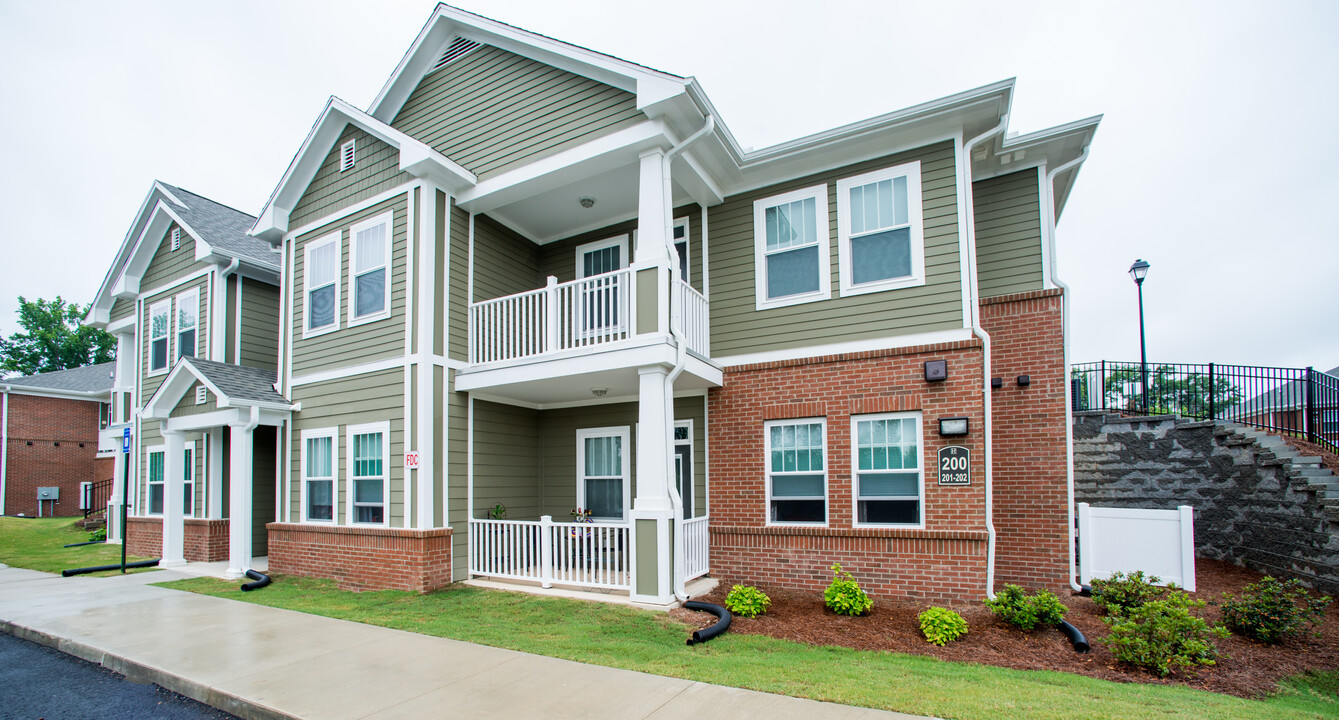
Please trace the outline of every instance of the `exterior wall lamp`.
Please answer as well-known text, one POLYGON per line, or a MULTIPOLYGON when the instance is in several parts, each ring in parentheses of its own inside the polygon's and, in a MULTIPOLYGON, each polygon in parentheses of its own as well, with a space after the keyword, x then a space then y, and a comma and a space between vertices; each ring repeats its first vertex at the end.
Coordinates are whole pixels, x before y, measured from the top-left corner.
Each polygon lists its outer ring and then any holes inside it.
POLYGON ((939 435, 945 437, 964 436, 968 434, 969 428, 969 417, 961 416, 963 417, 954 417, 940 418, 938 422, 939 426, 939 435))

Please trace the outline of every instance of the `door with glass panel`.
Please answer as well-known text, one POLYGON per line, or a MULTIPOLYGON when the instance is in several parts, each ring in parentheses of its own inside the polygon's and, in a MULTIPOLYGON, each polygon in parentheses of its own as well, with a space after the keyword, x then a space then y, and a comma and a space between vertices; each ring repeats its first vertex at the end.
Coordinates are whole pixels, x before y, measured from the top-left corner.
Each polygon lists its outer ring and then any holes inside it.
POLYGON ((620 274, 611 274, 627 266, 627 240, 626 235, 578 247, 577 274, 581 280, 574 308, 577 313, 575 325, 583 337, 621 333, 626 313, 622 306, 627 294, 625 278, 620 274))

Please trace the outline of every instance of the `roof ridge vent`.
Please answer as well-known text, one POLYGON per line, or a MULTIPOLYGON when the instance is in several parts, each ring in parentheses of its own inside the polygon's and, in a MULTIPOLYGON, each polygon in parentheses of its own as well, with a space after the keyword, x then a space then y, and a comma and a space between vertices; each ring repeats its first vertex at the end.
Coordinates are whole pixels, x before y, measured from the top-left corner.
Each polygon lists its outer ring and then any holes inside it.
POLYGON ((463 37, 457 36, 447 46, 441 56, 428 72, 435 71, 474 51, 482 45, 480 43, 463 37))

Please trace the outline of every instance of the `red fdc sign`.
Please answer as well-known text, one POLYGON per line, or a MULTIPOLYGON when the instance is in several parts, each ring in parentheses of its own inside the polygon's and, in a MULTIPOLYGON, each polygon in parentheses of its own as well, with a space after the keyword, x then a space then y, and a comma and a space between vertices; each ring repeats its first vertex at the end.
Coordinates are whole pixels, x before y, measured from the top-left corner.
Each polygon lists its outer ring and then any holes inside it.
POLYGON ((405 452, 405 465, 406 469, 418 469, 420 464, 420 453, 416 451, 405 452))

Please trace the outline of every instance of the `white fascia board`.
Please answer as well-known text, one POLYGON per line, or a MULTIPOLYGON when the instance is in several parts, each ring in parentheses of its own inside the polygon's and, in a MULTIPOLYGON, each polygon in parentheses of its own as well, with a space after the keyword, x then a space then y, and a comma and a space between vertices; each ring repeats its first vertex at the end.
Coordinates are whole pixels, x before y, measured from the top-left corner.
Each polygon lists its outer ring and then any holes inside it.
POLYGON ((195 382, 200 380, 216 397, 216 404, 222 401, 223 396, 213 384, 209 382, 186 359, 179 360, 168 376, 141 411, 141 418, 162 420, 168 418, 171 411, 195 382))
POLYGON ((143 275, 157 250, 163 236, 174 221, 195 240, 197 248, 196 260, 201 258, 198 248, 202 247, 206 248, 206 255, 213 249, 174 211, 164 201, 160 200, 154 205, 149 219, 136 241, 133 249, 123 263, 119 275, 112 287, 112 297, 123 299, 133 299, 139 295, 143 275))
POLYGON ((116 299, 115 287, 121 276, 127 259, 141 235, 140 229, 147 222, 149 210, 154 204, 155 192, 181 204, 160 182, 155 181, 146 195, 117 253, 102 282, 88 313, 83 320, 83 324, 101 328, 110 322, 110 310, 116 299))
POLYGON ((27 396, 77 400, 95 402, 110 402, 111 390, 97 391, 79 391, 19 385, 6 385, 0 381, 0 387, 5 388, 10 394, 27 396))

